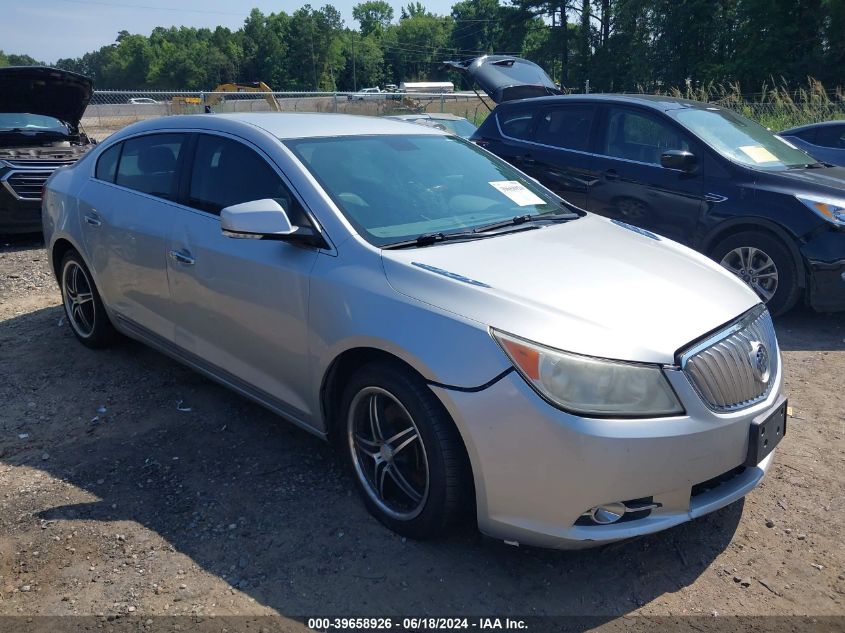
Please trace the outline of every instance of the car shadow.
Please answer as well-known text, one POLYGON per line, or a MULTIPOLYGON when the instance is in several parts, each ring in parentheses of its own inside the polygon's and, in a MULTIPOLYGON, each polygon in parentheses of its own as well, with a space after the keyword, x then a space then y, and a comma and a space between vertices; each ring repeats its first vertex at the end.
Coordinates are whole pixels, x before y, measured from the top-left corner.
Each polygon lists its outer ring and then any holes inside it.
POLYGON ((425 543, 404 539, 387 530, 365 512, 339 459, 327 444, 162 355, 130 340, 102 352, 79 346, 66 325, 60 327, 61 308, 56 305, 0 322, 0 396, 7 404, 7 420, 0 441, 0 462, 40 470, 95 497, 91 503, 65 503, 60 497, 34 508, 33 526, 44 520, 63 523, 132 521, 157 534, 203 569, 281 614, 296 618, 309 616, 458 615, 591 615, 610 620, 693 583, 730 543, 742 515, 742 501, 706 517, 659 534, 591 550, 566 552, 511 547, 481 536, 471 524, 445 538, 425 543), (26 426, 33 410, 42 412, 36 423, 26 426), (31 437, 22 445, 14 439, 25 430, 31 437))
POLYGON ((22 250, 30 250, 36 248, 42 248, 44 244, 42 233, 6 234, 0 233, 0 244, 3 252, 22 250))
POLYGON ((787 313, 774 319, 774 323, 780 347, 784 351, 838 351, 845 350, 845 312, 831 313, 818 313, 805 306, 797 306, 787 313))

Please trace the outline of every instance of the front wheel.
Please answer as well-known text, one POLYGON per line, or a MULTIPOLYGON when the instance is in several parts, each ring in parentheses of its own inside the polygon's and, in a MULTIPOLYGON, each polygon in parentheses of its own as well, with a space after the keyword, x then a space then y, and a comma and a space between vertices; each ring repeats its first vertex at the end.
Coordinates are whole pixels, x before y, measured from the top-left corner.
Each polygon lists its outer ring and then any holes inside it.
POLYGON ((387 363, 373 363, 362 368, 351 378, 344 392, 342 407, 345 416, 344 451, 368 510, 385 525, 399 534, 420 539, 438 536, 470 506, 471 481, 461 440, 454 424, 441 404, 423 381, 403 367, 387 363))
POLYGON ((779 239, 764 233, 742 232, 728 237, 718 244, 711 254, 712 258, 745 282, 766 304, 770 312, 774 315, 783 314, 794 306, 800 295, 797 267, 789 250, 779 239))

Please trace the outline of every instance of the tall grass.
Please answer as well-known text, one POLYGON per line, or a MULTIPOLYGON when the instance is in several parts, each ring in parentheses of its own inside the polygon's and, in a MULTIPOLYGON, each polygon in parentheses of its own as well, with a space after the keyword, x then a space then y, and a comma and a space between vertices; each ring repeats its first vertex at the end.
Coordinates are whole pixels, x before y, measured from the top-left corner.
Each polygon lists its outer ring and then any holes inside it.
POLYGON ((845 90, 841 87, 831 90, 825 89, 821 82, 809 77, 807 85, 794 89, 789 88, 785 82, 768 84, 763 84, 761 92, 753 94, 743 94, 738 83, 712 83, 686 91, 675 89, 669 92, 673 96, 681 97, 718 104, 732 109, 759 122, 766 127, 778 131, 799 125, 837 119, 845 119, 845 90))

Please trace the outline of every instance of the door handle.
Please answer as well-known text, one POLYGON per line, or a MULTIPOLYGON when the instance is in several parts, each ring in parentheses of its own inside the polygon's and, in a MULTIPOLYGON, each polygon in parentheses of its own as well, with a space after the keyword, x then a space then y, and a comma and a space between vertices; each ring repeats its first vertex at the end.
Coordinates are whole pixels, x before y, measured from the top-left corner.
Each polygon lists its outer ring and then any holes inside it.
POLYGON ((86 214, 84 217, 84 221, 88 224, 92 226, 97 227, 101 226, 102 222, 101 221, 96 214, 86 214))
POLYGON ((528 155, 521 157, 521 161, 524 165, 531 166, 536 165, 536 160, 529 155, 528 155))
POLYGON ((169 252, 169 256, 175 261, 182 264, 189 265, 194 265, 195 260, 188 251, 183 249, 181 250, 173 250, 169 252))
POLYGON ((610 169, 604 172, 605 179, 611 181, 619 180, 620 177, 617 171, 613 169, 610 169))

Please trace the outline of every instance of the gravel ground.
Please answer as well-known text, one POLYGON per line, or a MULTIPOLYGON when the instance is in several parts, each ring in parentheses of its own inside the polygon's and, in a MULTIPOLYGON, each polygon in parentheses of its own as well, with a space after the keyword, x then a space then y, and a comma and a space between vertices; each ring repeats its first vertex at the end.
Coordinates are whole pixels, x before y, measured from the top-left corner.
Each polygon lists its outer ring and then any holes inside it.
MULTIPOLYGON (((253 404, 140 344, 128 341, 98 353, 78 345, 64 320, 59 295, 41 243, 30 238, 0 239, 0 616, 101 615, 94 628, 117 621, 148 623, 151 616, 190 615, 195 623, 209 617, 282 615, 272 621, 297 631, 304 616, 451 615, 596 615, 606 627, 625 627, 633 615, 675 616, 702 615, 698 629, 722 616, 759 614, 845 616, 844 489, 845 435, 845 315, 820 315, 799 309, 776 323, 785 358, 786 382, 792 410, 788 434, 764 483, 742 502, 664 533, 595 550, 558 552, 509 547, 481 536, 469 526, 437 542, 413 542, 390 533, 367 514, 329 446, 253 404)), ((17 618, 13 630, 25 630, 17 618)))

